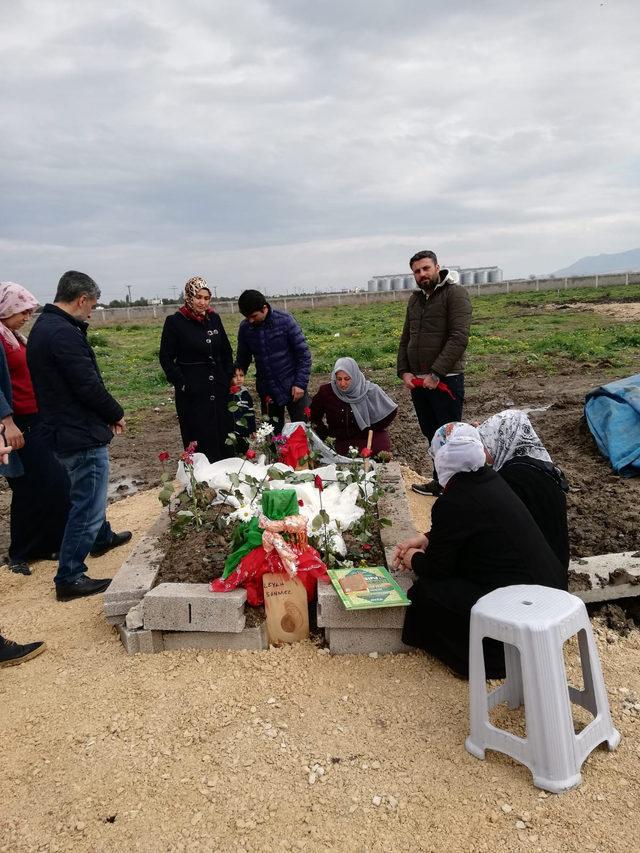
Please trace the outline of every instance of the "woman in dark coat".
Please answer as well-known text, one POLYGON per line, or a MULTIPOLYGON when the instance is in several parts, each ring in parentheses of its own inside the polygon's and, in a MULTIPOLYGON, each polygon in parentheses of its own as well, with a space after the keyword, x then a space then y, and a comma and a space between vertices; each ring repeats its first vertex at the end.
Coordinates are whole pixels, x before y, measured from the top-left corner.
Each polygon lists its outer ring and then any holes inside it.
POLYGON ((311 402, 311 422, 314 429, 323 440, 329 437, 334 439, 336 453, 347 456, 350 445, 360 450, 367 446, 369 430, 373 431, 371 450, 373 457, 382 451, 390 451, 391 447, 387 428, 397 415, 397 404, 377 385, 365 379, 355 359, 346 357, 336 360, 330 383, 321 385, 311 402))
POLYGON ((568 567, 570 559, 566 497, 568 486, 562 471, 554 465, 549 454, 536 433, 527 415, 519 410, 504 410, 485 421, 477 428, 488 454, 488 460, 527 507, 548 543, 564 567, 568 567))
MULTIPOLYGON (((470 611, 479 598, 497 588, 517 584, 535 584, 567 589, 567 573, 550 548, 525 506, 498 474, 485 464, 484 448, 475 428, 465 424, 463 430, 453 429, 435 453, 435 467, 444 491, 432 507, 432 526, 429 534, 401 543, 396 550, 394 564, 414 571, 418 578, 408 593, 412 603, 407 611, 403 633, 403 642, 424 649, 441 660, 459 675, 468 678, 468 656, 470 611)), ((504 677, 503 644, 487 640, 485 644, 485 658, 488 678, 504 677)))
POLYGON ((225 442, 232 427, 228 406, 229 385, 233 372, 232 351, 220 317, 210 307, 211 293, 204 279, 195 276, 186 283, 184 293, 185 305, 174 314, 166 318, 160 344, 160 363, 168 380, 175 387, 175 402, 184 448, 193 441, 197 442, 197 451, 203 453, 211 463, 231 455, 225 442))
POLYGON ((0 463, 0 475, 5 475, 11 489, 9 567, 13 572, 27 575, 31 573, 28 562, 39 559, 52 559, 60 547, 69 509, 69 482, 66 473, 53 453, 41 420, 26 358, 26 339, 19 331, 30 318, 38 302, 30 292, 20 285, 12 282, 0 282, 0 420, 4 428, 6 442, 13 450, 5 466, 0 463))

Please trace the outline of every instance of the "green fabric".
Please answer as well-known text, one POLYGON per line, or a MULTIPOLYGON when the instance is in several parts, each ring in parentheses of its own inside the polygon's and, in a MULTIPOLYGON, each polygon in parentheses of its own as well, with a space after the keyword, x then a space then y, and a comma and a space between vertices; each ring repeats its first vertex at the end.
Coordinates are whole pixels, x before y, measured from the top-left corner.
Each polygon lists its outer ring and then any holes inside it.
MULTIPOLYGON (((263 531, 259 526, 259 517, 254 517, 248 522, 242 523, 238 528, 237 538, 243 543, 228 556, 225 562, 222 578, 226 579, 236 568, 240 561, 251 551, 262 544, 263 531)), ((261 503, 263 513, 268 519, 279 520, 291 515, 298 515, 298 504, 296 492, 292 489, 277 489, 263 491, 261 503)))

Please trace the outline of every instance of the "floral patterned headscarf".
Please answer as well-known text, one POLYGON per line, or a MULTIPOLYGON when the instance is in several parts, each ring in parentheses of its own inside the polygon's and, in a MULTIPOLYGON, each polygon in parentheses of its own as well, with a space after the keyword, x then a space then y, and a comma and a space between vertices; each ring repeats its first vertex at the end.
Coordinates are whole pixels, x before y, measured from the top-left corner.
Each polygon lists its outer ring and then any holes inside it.
POLYGON ((33 311, 39 304, 37 300, 27 289, 16 283, 4 280, 0 285, 0 335, 7 343, 11 349, 18 349, 21 342, 26 344, 26 338, 17 331, 12 331, 4 324, 3 320, 25 311, 33 311))
POLYGON ((493 458, 493 467, 497 471, 508 461, 514 457, 525 456, 547 462, 553 461, 534 429, 527 415, 523 411, 515 409, 502 411, 483 422, 478 428, 483 443, 493 458))

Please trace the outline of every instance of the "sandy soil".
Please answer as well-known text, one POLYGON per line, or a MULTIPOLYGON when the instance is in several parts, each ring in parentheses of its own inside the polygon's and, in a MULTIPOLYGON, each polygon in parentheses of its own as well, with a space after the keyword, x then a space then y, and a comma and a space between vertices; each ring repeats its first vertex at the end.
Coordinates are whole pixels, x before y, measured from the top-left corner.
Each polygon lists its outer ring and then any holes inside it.
MULTIPOLYGON (((53 563, 40 563, 30 579, 0 572, 0 621, 6 634, 18 640, 46 639, 49 649, 35 660, 0 672, 1 851, 270 851, 274 850, 381 851, 617 851, 634 848, 640 827, 635 793, 640 780, 636 695, 640 696, 640 632, 621 638, 595 623, 615 723, 624 737, 617 752, 598 749, 584 764, 582 786, 561 796, 546 796, 533 787, 527 769, 491 752, 483 763, 467 754, 463 745, 467 730, 467 685, 421 653, 392 657, 332 657, 310 643, 259 653, 179 652, 129 658, 101 615, 101 596, 64 604, 54 601, 51 582, 53 563)), ((91 562, 93 576, 111 576, 159 508, 151 490, 111 505, 109 516, 116 529, 134 530, 133 544, 91 562)))
POLYGON ((636 303, 613 302, 607 303, 581 303, 577 302, 563 305, 551 304, 545 307, 549 310, 554 310, 569 307, 573 310, 589 311, 613 318, 620 321, 637 321, 640 317, 640 304, 636 303))

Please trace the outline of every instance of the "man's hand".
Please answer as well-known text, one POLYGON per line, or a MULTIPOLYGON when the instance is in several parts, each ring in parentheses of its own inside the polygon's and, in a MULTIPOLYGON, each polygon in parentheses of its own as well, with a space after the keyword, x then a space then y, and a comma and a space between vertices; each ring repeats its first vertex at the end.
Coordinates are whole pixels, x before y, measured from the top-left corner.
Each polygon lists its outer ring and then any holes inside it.
POLYGON ((436 389, 438 384, 440 380, 439 377, 431 373, 427 373, 419 377, 423 379, 423 387, 432 390, 436 389))
POLYGON ((3 422, 0 422, 0 464, 8 464, 9 454, 12 450, 11 446, 6 442, 5 437, 5 427, 3 422))
POLYGON ((411 372, 406 372, 402 374, 402 381, 406 389, 410 391, 414 388, 412 382, 415 377, 411 372))
POLYGON ((304 395, 304 389, 294 385, 291 389, 291 393, 292 401, 296 402, 301 399, 304 395))
POLYGON ((120 435, 124 432, 126 427, 125 419, 124 417, 115 423, 116 424, 111 425, 112 432, 116 435, 120 435))
POLYGON ((16 425, 11 416, 8 416, 1 421, 4 427, 4 443, 9 446, 14 450, 19 450, 23 448, 25 443, 23 433, 16 425))

